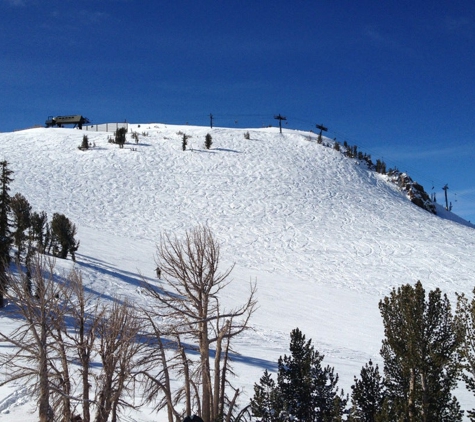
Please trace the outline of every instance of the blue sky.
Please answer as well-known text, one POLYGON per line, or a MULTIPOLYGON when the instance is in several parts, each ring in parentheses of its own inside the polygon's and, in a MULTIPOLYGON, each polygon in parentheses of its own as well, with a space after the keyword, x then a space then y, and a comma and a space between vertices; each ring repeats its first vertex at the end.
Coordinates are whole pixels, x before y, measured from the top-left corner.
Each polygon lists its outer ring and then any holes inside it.
POLYGON ((208 125, 211 112, 216 126, 239 127, 258 127, 278 123, 272 117, 279 113, 287 117, 287 127, 309 131, 322 123, 329 128, 328 136, 355 146, 375 159, 382 158, 388 166, 404 171, 424 186, 428 193, 436 192, 439 203, 444 203, 442 187, 447 183, 454 212, 475 223, 475 167, 474 163, 475 105, 475 3, 468 1, 419 1, 259 0, 220 1, 196 0, 153 1, 111 0, 0 0, 0 94, 0 131, 9 131, 44 123, 48 115, 83 114, 96 123, 118 121, 208 125))

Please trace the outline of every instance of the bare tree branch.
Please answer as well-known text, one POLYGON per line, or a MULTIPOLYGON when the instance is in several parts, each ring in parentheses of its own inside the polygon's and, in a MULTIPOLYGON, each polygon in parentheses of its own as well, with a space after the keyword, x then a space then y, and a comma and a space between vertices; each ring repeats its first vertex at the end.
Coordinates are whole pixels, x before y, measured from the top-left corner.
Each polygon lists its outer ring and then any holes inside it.
POLYGON ((174 335, 180 344, 185 340, 197 343, 199 356, 197 371, 192 373, 188 372, 185 363, 194 358, 182 359, 182 375, 185 379, 186 407, 188 413, 192 401, 196 403, 203 419, 209 421, 224 417, 224 402, 232 403, 234 400, 225 401, 227 378, 231 370, 228 362, 231 339, 249 328, 249 320, 256 307, 255 293, 256 289, 255 284, 251 284, 249 296, 245 303, 231 310, 225 311, 220 304, 220 292, 230 284, 229 279, 233 266, 224 271, 220 271, 220 247, 208 226, 200 226, 186 233, 182 240, 168 234, 162 235, 157 250, 156 263, 163 277, 165 290, 158 289, 146 282, 148 295, 156 300, 156 305, 148 311, 150 320, 167 321, 167 332, 174 335), (212 344, 216 347, 214 358, 210 358, 212 344), (226 352, 221 351, 224 343, 226 352), (193 400, 187 397, 193 393, 193 400), (227 362, 222 365, 225 357, 227 362))

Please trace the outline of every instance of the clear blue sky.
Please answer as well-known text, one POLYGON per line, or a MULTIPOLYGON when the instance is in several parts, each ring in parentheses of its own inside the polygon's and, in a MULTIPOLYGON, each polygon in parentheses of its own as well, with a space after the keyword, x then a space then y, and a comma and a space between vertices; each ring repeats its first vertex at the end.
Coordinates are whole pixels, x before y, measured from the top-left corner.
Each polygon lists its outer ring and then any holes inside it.
POLYGON ((447 183, 454 212, 475 223, 475 166, 474 160, 475 107, 475 3, 471 1, 340 0, 251 0, 135 0, 0 0, 1 28, 0 57, 0 131, 9 131, 44 123, 48 115, 83 114, 96 123, 119 121, 209 125, 209 114, 213 113, 215 126, 254 127, 278 123, 272 117, 279 113, 287 117, 287 128, 309 130, 322 123, 329 128, 328 136, 357 146, 375 159, 382 158, 389 167, 397 167, 422 184, 430 194, 433 186, 439 203, 444 202, 442 187, 447 183))

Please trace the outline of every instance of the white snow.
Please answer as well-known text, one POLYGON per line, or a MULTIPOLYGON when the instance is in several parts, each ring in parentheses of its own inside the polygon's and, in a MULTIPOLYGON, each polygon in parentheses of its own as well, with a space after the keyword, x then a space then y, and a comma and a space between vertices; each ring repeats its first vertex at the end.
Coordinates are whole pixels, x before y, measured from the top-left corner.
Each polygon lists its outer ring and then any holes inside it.
MULTIPOLYGON (((384 178, 331 148, 317 144, 315 134, 309 141, 309 133, 272 128, 243 130, 155 124, 129 125, 128 143, 123 150, 107 142, 108 133, 61 129, 36 129, 0 134, 0 158, 8 161, 14 177, 10 193, 22 192, 36 211, 47 211, 50 220, 54 212, 64 213, 78 228, 79 248, 76 267, 82 271, 86 287, 107 299, 113 294, 131 297, 139 304, 143 299, 138 290, 141 278, 155 279, 154 249, 163 231, 179 235, 199 224, 208 224, 222 245, 223 268, 236 264, 232 274, 233 282, 223 293, 223 301, 229 307, 243 302, 249 292, 249 281, 257 281, 259 307, 251 321, 252 328, 234 343, 240 355, 235 357, 236 385, 244 387, 247 401, 265 368, 275 370, 278 357, 287 353, 291 329, 299 327, 325 357, 324 363, 334 366, 340 377, 340 384, 349 394, 353 379, 369 359, 380 363, 379 351, 384 332, 377 304, 393 287, 421 280, 427 292, 438 286, 454 300, 456 292, 470 294, 473 288, 475 231, 468 223, 439 207, 442 218, 418 208, 384 178), (85 132, 96 148, 83 152, 78 149, 85 132), (189 135, 193 150, 182 151, 180 131, 189 135), (207 132, 213 136, 212 150, 206 150, 203 145, 207 132), (136 146, 130 135, 131 129, 139 132, 140 140, 136 146), (251 140, 243 139, 248 130, 251 140)), ((36 411, 23 386, 0 387, 0 421, 28 421, 36 411)), ((165 415, 159 416, 145 409, 128 416, 126 420, 143 421, 165 420, 165 415)), ((464 409, 473 408, 473 397, 462 387, 457 395, 464 409)), ((0 328, 7 331, 14 323, 0 314, 0 328)), ((57 262, 58 272, 74 264, 69 260, 57 262)))

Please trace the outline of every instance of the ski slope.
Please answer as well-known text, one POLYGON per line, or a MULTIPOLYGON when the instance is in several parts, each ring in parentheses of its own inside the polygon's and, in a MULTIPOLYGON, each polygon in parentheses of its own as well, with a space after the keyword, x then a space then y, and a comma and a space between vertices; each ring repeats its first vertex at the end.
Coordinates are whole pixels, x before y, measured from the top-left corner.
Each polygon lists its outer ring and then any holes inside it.
MULTIPOLYGON (((249 292, 249 283, 256 281, 258 289, 258 309, 251 320, 252 329, 236 341, 235 369, 238 375, 233 383, 244 388, 246 401, 265 369, 275 370, 278 357, 288 352, 290 330, 298 326, 340 375, 340 385, 349 393, 353 379, 369 359, 380 363, 379 351, 384 332, 377 303, 395 287, 420 280, 427 291, 439 286, 453 300, 456 292, 470 295, 473 288, 475 232, 470 224, 438 206, 438 217, 415 206, 397 188, 356 160, 347 158, 333 148, 316 143, 316 134, 273 128, 243 130, 157 124, 129 124, 128 142, 123 149, 108 142, 108 133, 56 128, 42 128, 0 134, 0 159, 6 159, 14 173, 10 194, 23 193, 35 211, 47 211, 50 220, 54 212, 63 213, 77 226, 80 245, 75 266, 82 272, 86 288, 107 300, 113 296, 128 296, 140 305, 145 299, 140 292, 141 277, 155 282, 155 247, 163 231, 180 235, 199 224, 208 224, 220 242, 224 268, 235 264, 230 285, 223 293, 223 303, 229 308, 243 302, 249 292), (78 150, 85 133, 94 147, 87 151, 78 150), (203 148, 206 133, 212 134, 213 144, 210 150, 203 148), (189 135, 187 151, 182 151, 182 133, 189 135), (139 133, 138 145, 130 137, 131 130, 139 133)), ((0 388, 0 421, 30 421, 34 407, 23 385, 0 388)), ((145 421, 165 420, 165 415, 159 416, 144 408, 140 413, 132 413, 124 420, 145 421)), ((464 409, 473 407, 471 396, 462 388, 457 395, 464 409)), ((57 272, 66 271, 74 264, 69 260, 57 261, 57 272)), ((9 329, 15 324, 0 314, 0 330, 9 329)))

